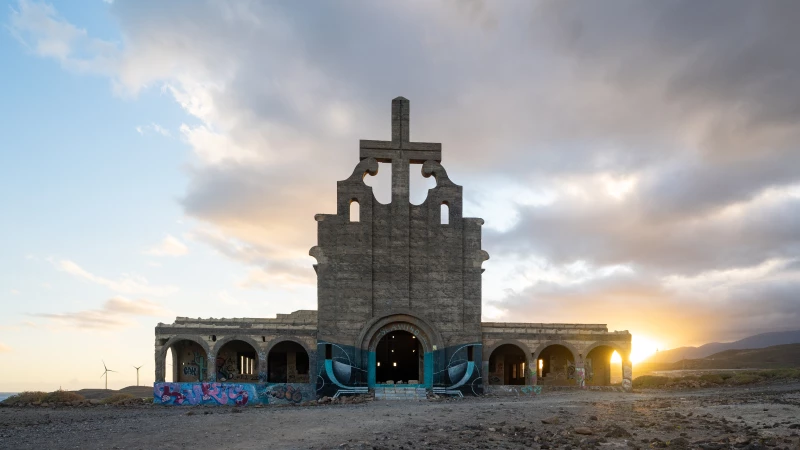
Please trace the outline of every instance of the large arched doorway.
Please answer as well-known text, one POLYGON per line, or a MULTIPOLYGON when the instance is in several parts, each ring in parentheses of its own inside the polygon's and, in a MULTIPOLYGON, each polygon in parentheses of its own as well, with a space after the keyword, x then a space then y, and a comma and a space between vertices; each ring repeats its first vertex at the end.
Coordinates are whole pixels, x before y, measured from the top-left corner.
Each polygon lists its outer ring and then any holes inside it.
POLYGON ((206 352, 202 346, 196 342, 186 339, 181 339, 172 343, 165 352, 165 367, 171 372, 171 381, 176 382, 201 382, 207 380, 208 365, 206 352))
POLYGON ((256 350, 250 343, 240 340, 234 339, 224 344, 218 351, 215 364, 216 376, 216 381, 221 382, 256 383, 259 381, 258 370, 258 355, 256 350))
POLYGON ((376 384, 421 384, 424 379, 424 349, 419 339, 410 332, 402 330, 387 332, 378 342, 375 353, 376 366, 375 366, 376 384))
POLYGON ((575 384, 575 359, 571 350, 563 345, 554 344, 546 347, 540 351, 537 360, 537 375, 538 384, 545 385, 561 385, 563 386, 575 384))
POLYGON ((489 358, 489 385, 526 385, 526 356, 524 351, 517 346, 512 344, 503 344, 494 349, 489 358))
POLYGON ((274 345, 270 350, 267 359, 267 369, 268 367, 267 381, 274 383, 309 383, 309 355, 305 348, 301 345, 292 341, 283 341, 274 345))
POLYGON ((584 361, 585 375, 585 384, 592 386, 608 386, 622 381, 622 361, 620 355, 613 347, 605 345, 600 345, 590 350, 584 361))

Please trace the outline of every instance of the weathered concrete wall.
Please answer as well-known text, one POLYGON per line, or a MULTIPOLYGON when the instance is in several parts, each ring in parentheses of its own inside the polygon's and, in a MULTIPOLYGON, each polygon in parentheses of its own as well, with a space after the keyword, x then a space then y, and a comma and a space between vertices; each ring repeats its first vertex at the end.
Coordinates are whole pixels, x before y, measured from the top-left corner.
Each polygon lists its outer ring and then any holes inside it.
POLYGON ((214 381, 221 380, 239 382, 267 382, 268 365, 267 361, 270 350, 279 343, 289 341, 298 343, 309 355, 310 368, 316 367, 316 349, 317 345, 316 322, 316 311, 303 310, 288 314, 280 314, 274 319, 257 318, 223 319, 193 319, 180 317, 172 324, 159 324, 156 328, 155 351, 155 370, 156 382, 163 382, 165 378, 165 357, 168 348, 173 347, 173 359, 178 355, 181 359, 173 361, 174 381, 197 381, 197 378, 185 378, 177 375, 184 372, 183 367, 197 365, 197 374, 206 374, 198 381, 214 381), (236 367, 236 352, 247 351, 248 346, 254 350, 256 357, 255 365, 256 371, 253 375, 240 374, 236 367), (193 350, 177 352, 175 348, 188 346, 193 350), (232 346, 225 345, 233 342, 232 346))
POLYGON ((632 374, 630 359, 631 343, 631 334, 627 331, 619 331, 609 332, 605 324, 562 324, 485 322, 481 324, 484 351, 485 367, 487 374, 489 367, 488 360, 495 349, 504 344, 513 344, 520 348, 528 358, 528 379, 526 384, 534 385, 541 384, 585 386, 586 380, 584 363, 587 355, 598 347, 606 347, 618 352, 623 359, 623 387, 630 389, 632 374), (551 364, 556 370, 552 376, 540 380, 537 373, 538 361, 542 354, 557 345, 565 347, 569 352, 567 359, 559 352, 551 364))
MULTIPOLYGON (((377 320, 396 318, 397 323, 436 330, 424 333, 431 342, 428 358, 447 360, 451 355, 443 354, 442 349, 480 343, 481 293, 481 263, 489 257, 481 248, 481 219, 463 218, 462 213, 462 188, 451 181, 441 163, 441 145, 410 142, 408 130, 408 101, 400 97, 392 102, 392 141, 361 141, 361 159, 350 177, 337 183, 337 214, 318 214, 318 244, 309 253, 317 259, 319 323, 318 336, 321 343, 335 345, 342 349, 355 348, 354 354, 341 359, 361 372, 368 371, 370 344, 378 328, 371 328, 377 320), (392 163, 392 199, 390 204, 382 204, 375 199, 371 187, 363 183, 364 176, 377 174, 379 161, 392 163), (421 205, 412 205, 409 200, 409 172, 412 168, 422 171, 423 176, 436 178, 436 185, 421 205), (354 201, 359 203, 359 221, 351 221, 350 206, 354 201), (441 204, 448 204, 449 219, 442 225, 441 204)), ((350 378, 349 384, 368 384, 368 378, 350 378)), ((322 361, 326 355, 321 354, 317 357, 322 361)))

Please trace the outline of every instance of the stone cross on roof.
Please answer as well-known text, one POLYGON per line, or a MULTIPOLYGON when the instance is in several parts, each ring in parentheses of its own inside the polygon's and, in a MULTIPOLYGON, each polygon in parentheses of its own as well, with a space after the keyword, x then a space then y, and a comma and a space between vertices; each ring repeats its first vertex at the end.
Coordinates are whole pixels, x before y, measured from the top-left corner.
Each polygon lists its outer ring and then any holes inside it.
POLYGON ((392 100, 392 141, 360 140, 360 160, 373 157, 379 162, 392 163, 392 206, 400 208, 396 214, 407 214, 409 199, 409 164, 422 164, 430 159, 441 163, 441 143, 428 143, 410 142, 409 123, 409 117, 410 101, 403 97, 398 97, 392 100))
POLYGON ((430 143, 410 142, 409 124, 410 114, 410 101, 403 97, 398 97, 392 100, 392 141, 360 140, 360 159, 372 157, 379 162, 391 162, 398 159, 405 160, 406 164, 411 163, 421 164, 428 160, 441 161, 441 143, 430 143))

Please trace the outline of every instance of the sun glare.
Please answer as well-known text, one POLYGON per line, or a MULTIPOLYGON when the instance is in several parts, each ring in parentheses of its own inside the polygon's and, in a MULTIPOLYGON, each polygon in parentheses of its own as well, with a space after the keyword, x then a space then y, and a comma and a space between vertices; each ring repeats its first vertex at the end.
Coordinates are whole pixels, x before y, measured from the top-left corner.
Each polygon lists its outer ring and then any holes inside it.
POLYGON ((636 364, 646 359, 650 356, 657 352, 659 348, 664 348, 654 340, 634 334, 632 338, 631 363, 636 364))

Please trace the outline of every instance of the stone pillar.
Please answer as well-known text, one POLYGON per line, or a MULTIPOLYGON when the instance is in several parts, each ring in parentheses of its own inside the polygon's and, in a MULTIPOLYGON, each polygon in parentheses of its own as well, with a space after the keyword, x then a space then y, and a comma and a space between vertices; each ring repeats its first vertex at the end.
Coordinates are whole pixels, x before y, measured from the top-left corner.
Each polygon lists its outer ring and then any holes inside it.
POLYGON ((207 382, 216 382, 216 377, 217 373, 216 366, 217 368, 216 361, 216 353, 210 351, 208 355, 207 366, 208 366, 207 371, 207 382))
POLYGON ((257 365, 259 382, 266 383, 268 379, 268 371, 267 352, 261 351, 258 354, 258 360, 257 365))
POLYGON ((575 377, 576 385, 580 388, 585 388, 585 380, 586 376, 585 372, 584 359, 581 353, 575 362, 575 377))
POLYGON ((160 383, 165 381, 165 353, 167 351, 162 348, 157 346, 155 350, 155 382, 160 383))
POLYGON ((626 354, 623 358, 622 365, 623 378, 622 382, 623 390, 626 392, 632 392, 632 363, 630 359, 630 354, 626 354))
POLYGON ((530 357, 525 363, 525 370, 529 371, 525 375, 525 384, 532 386, 536 386, 536 358, 532 352, 530 357))
POLYGON ((487 392, 488 389, 490 384, 489 379, 489 361, 487 360, 483 360, 482 363, 481 367, 482 371, 482 376, 481 380, 484 388, 484 392, 487 392))

